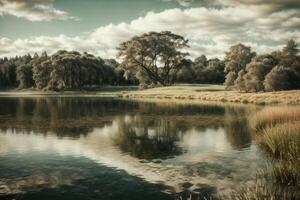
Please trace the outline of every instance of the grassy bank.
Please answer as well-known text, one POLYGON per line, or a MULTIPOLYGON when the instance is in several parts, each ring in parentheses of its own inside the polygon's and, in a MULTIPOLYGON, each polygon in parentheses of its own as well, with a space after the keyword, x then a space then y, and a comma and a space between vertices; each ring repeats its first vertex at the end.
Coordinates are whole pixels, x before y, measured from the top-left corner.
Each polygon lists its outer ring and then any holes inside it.
POLYGON ((124 92, 129 92, 138 90, 138 86, 114 86, 106 85, 108 86, 95 87, 83 88, 75 90, 55 91, 43 91, 32 88, 33 89, 25 89, 21 90, 17 89, 6 89, 0 90, 0 97, 13 96, 75 96, 119 96, 124 92))
POLYGON ((253 129, 257 139, 256 140, 259 146, 266 154, 270 163, 270 167, 264 171, 264 176, 267 177, 266 182, 271 186, 267 191, 264 184, 263 187, 257 186, 257 188, 251 192, 245 193, 241 193, 242 197, 241 200, 246 199, 298 199, 300 196, 300 124, 300 107, 291 107, 286 106, 282 107, 267 107, 250 117, 249 122, 252 129, 253 129), (267 194, 261 195, 263 191, 267 192, 267 194))
POLYGON ((119 95, 126 98, 135 98, 139 99, 141 98, 154 99, 152 98, 161 99, 172 99, 197 100, 206 101, 229 102, 242 103, 265 104, 300 104, 300 90, 284 91, 275 92, 255 93, 243 93, 235 91, 225 91, 225 87, 222 85, 196 84, 187 85, 188 84, 177 85, 166 87, 162 87, 135 91, 123 92, 119 95))
POLYGON ((172 99, 177 101, 186 100, 184 101, 191 100, 191 101, 198 100, 206 102, 219 102, 242 103, 261 104, 259 105, 268 104, 300 104, 300 90, 258 93, 243 93, 235 91, 226 91, 224 85, 196 84, 181 84, 172 86, 155 88, 143 90, 138 90, 138 86, 105 86, 89 88, 84 88, 76 90, 71 90, 55 92, 56 91, 41 91, 34 89, 19 90, 15 89, 5 90, 0 90, 0 96, 40 96, 49 95, 92 96, 111 96, 135 99, 146 99, 159 100, 163 99, 168 100, 172 99))

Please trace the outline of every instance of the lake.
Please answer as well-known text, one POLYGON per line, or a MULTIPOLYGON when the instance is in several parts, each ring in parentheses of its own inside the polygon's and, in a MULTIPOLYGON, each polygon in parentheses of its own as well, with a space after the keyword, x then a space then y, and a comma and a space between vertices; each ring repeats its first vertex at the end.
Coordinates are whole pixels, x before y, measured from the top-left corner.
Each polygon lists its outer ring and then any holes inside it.
POLYGON ((133 101, 115 98, 83 97, 31 97, 25 98, 4 97, 0 99, 0 199, 26 199, 30 200, 77 199, 163 199, 187 198, 191 195, 202 198, 207 197, 216 198, 220 195, 226 195, 241 187, 253 184, 260 166, 264 164, 262 154, 256 145, 247 123, 247 115, 258 108, 252 105, 201 104, 191 103, 133 101))

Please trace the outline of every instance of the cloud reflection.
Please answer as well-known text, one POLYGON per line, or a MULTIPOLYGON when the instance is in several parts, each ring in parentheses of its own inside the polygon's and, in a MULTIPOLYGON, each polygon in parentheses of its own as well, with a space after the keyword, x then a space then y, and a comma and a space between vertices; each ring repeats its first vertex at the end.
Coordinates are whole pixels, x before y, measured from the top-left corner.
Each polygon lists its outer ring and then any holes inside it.
MULTIPOLYGON (((85 136, 81 136, 77 139, 63 138, 56 137, 55 135, 40 135, 32 133, 18 133, 8 130, 0 134, 0 155, 5 155, 12 152, 17 152, 20 154, 25 154, 31 152, 55 152, 60 156, 65 156, 84 157, 107 166, 123 170, 132 175, 140 177, 150 182, 161 182, 179 192, 183 190, 186 182, 191 184, 190 190, 198 191, 204 185, 206 185, 217 188, 219 193, 225 193, 229 191, 238 184, 251 182, 256 171, 257 163, 256 148, 252 147, 244 151, 238 151, 234 150, 226 138, 225 132, 223 128, 201 130, 194 128, 190 128, 186 131, 182 131, 174 132, 174 138, 163 134, 169 133, 172 134, 172 128, 167 130, 152 128, 157 127, 157 123, 162 123, 162 121, 155 123, 147 128, 144 124, 147 120, 137 115, 131 116, 127 116, 115 118, 112 123, 100 128, 94 128, 92 132, 85 136), (171 158, 165 159, 158 162, 153 162, 134 156, 129 152, 123 151, 119 144, 114 141, 115 136, 120 137, 129 137, 127 127, 131 127, 132 134, 145 139, 157 141, 162 141, 166 139, 175 142, 174 147, 184 149, 185 151, 171 158)), ((163 123, 168 123, 166 119, 163 123)))

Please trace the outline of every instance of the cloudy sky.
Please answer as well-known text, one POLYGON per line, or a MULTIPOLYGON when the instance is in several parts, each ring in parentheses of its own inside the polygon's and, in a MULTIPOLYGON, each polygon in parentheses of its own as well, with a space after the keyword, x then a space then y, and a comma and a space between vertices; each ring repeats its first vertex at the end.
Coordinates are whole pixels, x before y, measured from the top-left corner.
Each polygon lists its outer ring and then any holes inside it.
POLYGON ((295 39, 298 43, 300 39, 300 0, 0 0, 0 57, 20 55, 30 53, 46 51, 52 53, 59 49, 85 51, 107 58, 113 57, 116 53, 115 49, 119 43, 141 33, 152 31, 161 31, 168 30, 184 36, 190 40, 190 53, 193 58, 205 53, 208 57, 223 57, 225 51, 232 45, 241 42, 251 46, 255 51, 262 53, 281 48, 288 39, 295 39))

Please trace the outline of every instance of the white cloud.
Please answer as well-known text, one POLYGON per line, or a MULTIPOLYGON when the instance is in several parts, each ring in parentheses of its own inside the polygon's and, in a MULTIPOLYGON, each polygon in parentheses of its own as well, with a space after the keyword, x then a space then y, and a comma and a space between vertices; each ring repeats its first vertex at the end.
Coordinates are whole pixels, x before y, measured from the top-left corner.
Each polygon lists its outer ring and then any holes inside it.
POLYGON ((131 21, 130 23, 110 24, 99 28, 87 34, 75 37, 70 37, 62 35, 55 37, 41 37, 19 40, 11 40, 7 38, 0 39, 1 55, 12 56, 16 54, 24 54, 28 52, 40 52, 45 50, 50 53, 60 49, 86 51, 104 57, 111 57, 115 55, 118 44, 131 38, 132 36, 151 31, 161 31, 168 30, 186 37, 190 40, 190 51, 192 58, 205 53, 208 57, 222 57, 231 45, 242 42, 253 47, 254 50, 263 53, 280 48, 287 40, 292 38, 296 40, 300 40, 300 29, 299 31, 300 18, 299 14, 292 9, 286 11, 280 10, 273 12, 266 12, 266 5, 255 4, 250 7, 240 3, 234 6, 230 6, 219 9, 208 8, 202 7, 198 8, 176 9, 169 9, 159 13, 149 12, 144 16, 131 21))
POLYGON ((24 18, 31 21, 50 21, 55 19, 60 20, 65 20, 72 19, 77 20, 78 18, 71 16, 66 12, 61 10, 59 10, 53 7, 53 1, 55 0, 0 0, 0 15, 6 15, 6 14, 15 16, 20 18, 24 18))

